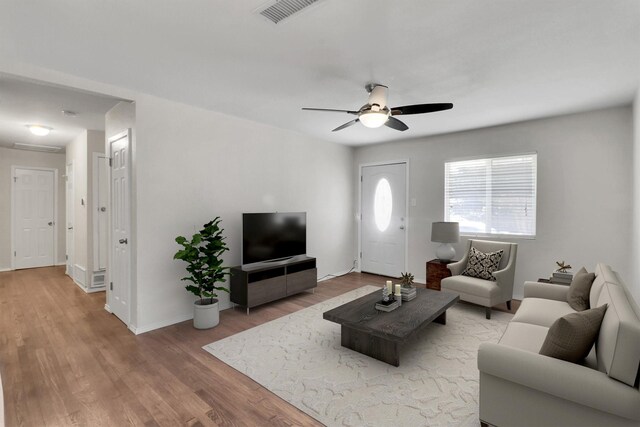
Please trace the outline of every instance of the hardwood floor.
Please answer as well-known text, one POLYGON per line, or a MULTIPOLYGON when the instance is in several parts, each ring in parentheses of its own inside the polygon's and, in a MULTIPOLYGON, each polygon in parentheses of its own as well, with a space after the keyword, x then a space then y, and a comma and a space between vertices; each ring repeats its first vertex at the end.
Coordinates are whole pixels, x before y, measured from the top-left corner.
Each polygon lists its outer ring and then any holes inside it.
POLYGON ((0 273, 0 373, 4 390, 5 420, 7 426, 80 425, 103 426, 137 425, 242 426, 248 425, 317 426, 321 424, 204 351, 202 346, 368 284, 384 284, 385 277, 355 273, 321 282, 314 293, 305 293, 253 309, 248 317, 242 308, 221 311, 219 327, 204 331, 194 329, 189 321, 137 336, 133 335, 117 318, 104 310, 105 293, 85 294, 65 274, 62 266, 0 273))

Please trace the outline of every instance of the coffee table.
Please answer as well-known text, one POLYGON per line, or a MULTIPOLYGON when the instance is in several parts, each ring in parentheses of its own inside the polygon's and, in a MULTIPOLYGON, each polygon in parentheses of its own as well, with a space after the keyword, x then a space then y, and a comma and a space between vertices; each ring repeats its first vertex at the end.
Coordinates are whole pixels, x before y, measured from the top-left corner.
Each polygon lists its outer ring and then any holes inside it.
POLYGON ((381 299, 381 291, 377 291, 323 313, 323 318, 341 325, 341 345, 394 366, 399 366, 399 346, 408 340, 418 331, 432 322, 446 324, 446 310, 459 300, 458 294, 445 291, 439 291, 417 288, 417 297, 410 301, 403 301, 401 306, 391 312, 383 312, 375 309, 375 303, 381 299))

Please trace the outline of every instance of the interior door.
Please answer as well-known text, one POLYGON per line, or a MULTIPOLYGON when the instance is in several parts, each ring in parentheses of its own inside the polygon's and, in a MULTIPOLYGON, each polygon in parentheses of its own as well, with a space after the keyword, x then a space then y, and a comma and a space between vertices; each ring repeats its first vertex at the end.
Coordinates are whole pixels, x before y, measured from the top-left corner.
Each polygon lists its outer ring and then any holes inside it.
POLYGON ((66 182, 65 189, 66 211, 66 274, 73 279, 74 253, 74 176, 73 163, 66 164, 66 177, 65 175, 66 182))
POLYGON ((49 266, 54 265, 54 212, 54 171, 46 170, 16 168, 13 176, 14 186, 14 268, 18 269, 49 266))
POLYGON ((126 324, 129 325, 130 265, 130 248, 129 244, 130 232, 130 207, 129 203, 130 191, 130 180, 129 176, 130 170, 130 130, 109 139, 112 164, 110 181, 111 185, 110 193, 111 203, 111 238, 112 268, 110 274, 110 298, 109 302, 112 312, 126 324))
POLYGON ((361 222, 361 271, 398 278, 405 269, 406 251, 406 181, 407 163, 392 164, 362 167, 361 222))

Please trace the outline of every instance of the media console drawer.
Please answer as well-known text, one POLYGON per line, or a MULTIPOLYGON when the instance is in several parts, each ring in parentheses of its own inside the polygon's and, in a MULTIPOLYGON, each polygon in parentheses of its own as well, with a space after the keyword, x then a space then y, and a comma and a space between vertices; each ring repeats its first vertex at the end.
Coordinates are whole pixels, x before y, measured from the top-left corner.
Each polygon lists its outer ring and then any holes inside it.
POLYGON ((281 276, 247 284, 248 285, 247 302, 247 307, 252 307, 285 297, 287 294, 287 281, 285 280, 285 276, 281 276))
POLYGON ((291 295, 308 289, 315 288, 317 285, 317 268, 306 270, 286 275, 286 287, 287 295, 291 295))

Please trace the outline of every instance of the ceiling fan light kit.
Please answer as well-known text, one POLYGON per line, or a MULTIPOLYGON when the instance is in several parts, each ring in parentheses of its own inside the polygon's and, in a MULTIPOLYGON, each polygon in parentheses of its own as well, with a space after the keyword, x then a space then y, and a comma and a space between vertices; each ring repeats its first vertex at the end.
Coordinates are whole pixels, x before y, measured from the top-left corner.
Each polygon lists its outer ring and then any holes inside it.
POLYGON ((357 118, 346 123, 334 129, 333 132, 341 130, 360 122, 366 127, 371 128, 378 128, 384 125, 393 129, 400 131, 404 131, 408 129, 407 125, 393 116, 402 115, 420 114, 440 111, 453 108, 453 103, 420 104, 389 108, 387 104, 388 87, 378 84, 367 84, 365 88, 369 94, 368 103, 361 107, 358 111, 350 110, 315 108, 302 108, 303 110, 333 112, 340 112, 359 116, 357 118))

